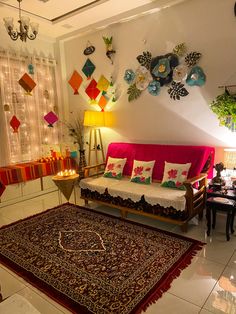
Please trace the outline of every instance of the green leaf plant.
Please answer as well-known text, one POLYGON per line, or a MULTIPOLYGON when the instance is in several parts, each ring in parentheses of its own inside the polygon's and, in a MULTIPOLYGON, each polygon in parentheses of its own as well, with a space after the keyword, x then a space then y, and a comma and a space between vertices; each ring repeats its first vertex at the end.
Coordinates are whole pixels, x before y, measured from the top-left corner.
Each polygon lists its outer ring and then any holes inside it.
POLYGON ((210 107, 212 111, 216 114, 219 120, 220 124, 224 126, 229 127, 229 117, 231 121, 232 122, 236 123, 236 94, 230 94, 228 90, 226 89, 225 89, 224 93, 219 95, 210 103, 210 107))

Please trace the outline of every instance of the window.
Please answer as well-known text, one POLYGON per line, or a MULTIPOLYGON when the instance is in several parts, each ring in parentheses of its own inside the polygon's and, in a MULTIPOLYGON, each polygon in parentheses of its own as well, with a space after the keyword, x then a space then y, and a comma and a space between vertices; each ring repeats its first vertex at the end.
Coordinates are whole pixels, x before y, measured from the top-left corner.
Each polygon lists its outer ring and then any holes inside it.
POLYGON ((0 142, 2 147, 0 149, 0 166, 6 165, 12 163, 21 162, 29 160, 35 160, 43 155, 43 145, 58 144, 58 138, 59 130, 57 122, 53 127, 49 127, 44 117, 48 112, 53 111, 56 115, 58 112, 58 103, 56 89, 56 65, 55 61, 44 58, 21 56, 7 52, 0 52, 0 142), (26 73, 33 79, 36 85, 29 96, 21 85, 17 81, 26 73), (18 132, 14 132, 10 125, 10 121, 14 115, 20 122, 18 132))

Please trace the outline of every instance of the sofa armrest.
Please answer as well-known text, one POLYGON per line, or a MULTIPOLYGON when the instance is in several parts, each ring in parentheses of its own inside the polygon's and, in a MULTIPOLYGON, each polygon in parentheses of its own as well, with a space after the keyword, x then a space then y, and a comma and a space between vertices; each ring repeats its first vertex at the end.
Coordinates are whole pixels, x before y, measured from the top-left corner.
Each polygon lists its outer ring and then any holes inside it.
POLYGON ((191 185, 198 182, 202 181, 203 179, 206 180, 207 176, 207 174, 206 173, 202 173, 197 176, 189 179, 184 182, 184 185, 192 184, 191 185))
POLYGON ((93 172, 92 176, 102 174, 104 171, 105 167, 105 163, 101 163, 99 164, 93 165, 84 167, 83 169, 84 171, 84 176, 85 178, 91 176, 90 173, 90 171, 94 171, 93 172))
POLYGON ((194 214, 204 207, 206 198, 207 173, 202 173, 197 176, 189 179, 184 182, 183 185, 185 186, 186 190, 185 199, 186 197, 186 208, 188 211, 190 216, 194 216, 194 214), (199 191, 195 192, 194 193, 194 189, 195 187, 199 191))

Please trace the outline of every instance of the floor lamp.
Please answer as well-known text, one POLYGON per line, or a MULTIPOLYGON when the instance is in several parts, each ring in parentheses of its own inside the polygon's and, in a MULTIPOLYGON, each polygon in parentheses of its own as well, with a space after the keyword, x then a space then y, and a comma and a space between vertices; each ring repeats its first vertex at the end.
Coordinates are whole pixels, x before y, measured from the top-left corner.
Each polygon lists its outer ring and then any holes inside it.
POLYGON ((91 153, 94 152, 95 154, 95 159, 97 165, 99 162, 99 158, 98 154, 100 153, 101 154, 102 162, 105 162, 105 158, 102 140, 101 132, 100 127, 108 127, 112 126, 112 113, 110 112, 98 111, 85 111, 84 118, 84 126, 88 126, 92 128, 90 129, 89 142, 89 148, 88 161, 88 165, 91 165, 91 153))

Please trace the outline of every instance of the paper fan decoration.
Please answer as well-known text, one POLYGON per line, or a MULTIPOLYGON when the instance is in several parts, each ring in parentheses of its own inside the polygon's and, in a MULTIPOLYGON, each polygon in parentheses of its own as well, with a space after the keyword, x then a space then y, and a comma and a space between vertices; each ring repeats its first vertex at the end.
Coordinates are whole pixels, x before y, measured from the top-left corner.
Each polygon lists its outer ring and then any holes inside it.
POLYGON ((101 75, 99 79, 97 84, 97 88, 101 91, 105 91, 105 93, 110 85, 110 82, 103 76, 105 75, 101 75))
POLYGON ((58 117, 57 116, 54 112, 50 111, 49 113, 44 116, 44 120, 48 123, 48 127, 53 127, 53 124, 58 121, 58 117))
POLYGON ((18 133, 18 129, 21 123, 20 122, 15 115, 14 115, 10 121, 10 124, 13 129, 14 134, 15 133, 18 133))
POLYGON ((31 91, 33 90, 36 85, 36 84, 30 76, 26 73, 20 78, 20 80, 18 82, 24 89, 28 95, 31 95, 31 91))
POLYGON ((106 106, 108 102, 107 98, 103 95, 102 94, 99 100, 98 104, 101 109, 101 111, 104 111, 104 109, 106 106))
POLYGON ((79 94, 78 91, 83 80, 83 79, 79 73, 75 70, 72 75, 69 81, 67 82, 70 84, 74 91, 74 95, 78 95, 79 94))
POLYGON ((87 79, 90 79, 95 69, 95 65, 93 64, 89 58, 88 58, 85 63, 82 69, 83 73, 86 75, 87 79))
POLYGON ((97 87, 97 83, 95 79, 93 79, 90 83, 85 90, 86 93, 92 101, 94 103, 97 96, 99 95, 100 91, 97 87))

